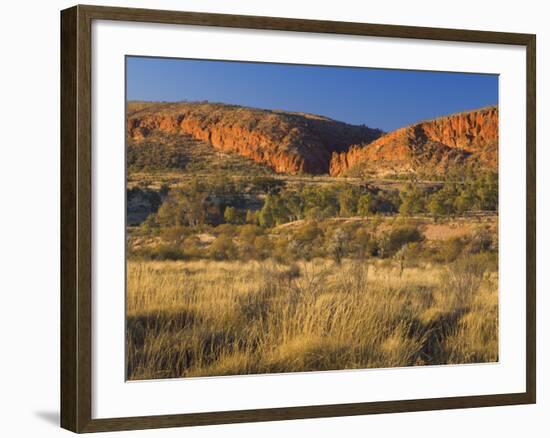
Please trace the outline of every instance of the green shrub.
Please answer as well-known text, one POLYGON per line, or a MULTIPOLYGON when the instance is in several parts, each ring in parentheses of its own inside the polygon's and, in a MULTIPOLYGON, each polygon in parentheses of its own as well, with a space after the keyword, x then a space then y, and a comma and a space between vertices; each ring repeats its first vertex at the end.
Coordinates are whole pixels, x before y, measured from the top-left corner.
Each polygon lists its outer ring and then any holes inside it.
POLYGON ((245 219, 246 223, 256 225, 258 225, 259 221, 259 217, 258 216, 259 212, 257 211, 247 210, 245 219))
POLYGON ((478 230, 473 236, 470 241, 468 245, 468 252, 473 254, 477 254, 482 252, 497 251, 498 248, 497 237, 496 235, 487 230, 478 230))
POLYGON ((239 240, 246 242, 253 242, 255 237, 263 234, 263 229, 256 225, 252 225, 248 224, 240 227, 239 230, 239 240))
POLYGON ((143 221, 140 227, 143 232, 147 234, 153 232, 159 228, 159 225, 156 218, 156 215, 157 214, 153 213, 148 215, 144 222, 143 221))
POLYGON ((317 221, 308 221, 299 228, 297 230, 294 235, 295 240, 302 243, 310 243, 323 233, 322 232, 318 225, 317 221))
POLYGON ((161 228, 160 235, 164 241, 175 243, 180 243, 186 237, 190 234, 190 228, 183 226, 173 226, 171 227, 161 228))
POLYGON ((227 223, 234 224, 240 224, 244 223, 245 219, 244 213, 234 207, 230 206, 229 206, 225 208, 224 213, 224 219, 227 223))
POLYGON ((272 245, 270 240, 267 236, 259 235, 254 238, 254 252, 255 258, 262 260, 270 256, 272 252, 272 245))
POLYGON ((462 253, 464 249, 466 243, 460 238, 452 238, 447 240, 446 240, 439 243, 439 252, 441 261, 447 263, 455 261, 462 253))
POLYGON ((151 257, 155 260, 162 260, 160 261, 169 260, 182 260, 186 259, 185 253, 179 246, 173 245, 160 245, 151 253, 151 257))
POLYGON ((226 235, 220 234, 216 239, 210 246, 208 251, 210 256, 211 257, 216 260, 228 260, 235 259, 237 255, 237 249, 234 243, 232 238, 226 235))
POLYGON ((204 256, 199 240, 196 236, 190 236, 185 238, 182 245, 183 250, 186 257, 191 258, 200 258, 204 256))
POLYGON ((377 251, 377 243, 370 232, 365 227, 361 227, 356 229, 353 237, 352 243, 354 247, 353 251, 356 256, 360 258, 375 255, 377 251))
POLYGON ((277 261, 281 263, 288 263, 296 259, 293 252, 289 247, 289 241, 286 236, 280 236, 274 240, 273 245, 273 251, 272 255, 275 259, 277 261))
POLYGON ((423 235, 417 227, 411 226, 401 226, 384 233, 381 237, 378 243, 379 253, 380 257, 387 257, 392 255, 408 243, 423 241, 423 235))

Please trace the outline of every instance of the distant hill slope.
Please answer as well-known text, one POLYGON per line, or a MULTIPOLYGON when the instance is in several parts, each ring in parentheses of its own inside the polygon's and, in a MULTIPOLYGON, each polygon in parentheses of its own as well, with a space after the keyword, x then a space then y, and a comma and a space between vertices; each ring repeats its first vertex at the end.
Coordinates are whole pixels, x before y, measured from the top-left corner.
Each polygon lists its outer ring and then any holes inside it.
POLYGON ((197 175, 205 175, 222 174, 236 176, 263 176, 275 174, 269 167, 255 162, 251 159, 234 153, 227 153, 214 149, 209 143, 196 140, 188 134, 178 133, 173 134, 156 131, 149 134, 146 139, 138 141, 130 140, 127 145, 126 154, 126 163, 129 174, 138 172, 169 172, 176 171, 180 174, 197 175))
POLYGON ((191 136, 195 140, 209 143, 218 151, 236 153, 268 166, 276 172, 294 174, 300 173, 323 174, 328 173, 333 153, 341 153, 347 151, 350 145, 368 143, 382 135, 382 131, 364 126, 351 125, 324 117, 310 114, 257 109, 238 106, 212 103, 165 103, 129 102, 127 109, 127 136, 130 143, 135 144, 146 142, 162 134, 179 134, 191 136))
POLYGON ((457 114, 417 123, 391 132, 382 136, 369 144, 354 145, 347 151, 333 154, 330 166, 330 176, 340 176, 363 172, 379 176, 420 171, 442 174, 454 166, 474 164, 487 169, 496 169, 498 165, 498 108, 494 106, 457 114))

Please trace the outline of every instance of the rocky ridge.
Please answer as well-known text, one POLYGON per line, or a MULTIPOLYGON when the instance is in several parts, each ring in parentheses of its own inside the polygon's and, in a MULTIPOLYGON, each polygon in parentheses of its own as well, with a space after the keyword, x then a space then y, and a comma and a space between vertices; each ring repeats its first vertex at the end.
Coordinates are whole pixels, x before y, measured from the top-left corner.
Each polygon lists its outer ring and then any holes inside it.
POLYGON ((325 174, 329 172, 330 162, 333 153, 346 152, 351 144, 368 143, 382 135, 382 131, 364 126, 358 126, 336 121, 326 117, 309 114, 257 109, 231 105, 208 103, 159 103, 129 102, 127 112, 127 137, 130 142, 140 142, 155 133, 181 133, 211 144, 217 151, 236 153, 268 166, 278 173, 300 174, 298 173, 325 174))
POLYGON ((493 169, 498 168, 498 107, 493 106, 477 110, 441 117, 433 120, 420 122, 388 133, 371 142, 351 146, 346 152, 335 152, 331 159, 330 176, 342 176, 360 168, 377 175, 412 172, 429 169, 433 172, 441 174, 453 166, 473 163, 484 168, 493 169))

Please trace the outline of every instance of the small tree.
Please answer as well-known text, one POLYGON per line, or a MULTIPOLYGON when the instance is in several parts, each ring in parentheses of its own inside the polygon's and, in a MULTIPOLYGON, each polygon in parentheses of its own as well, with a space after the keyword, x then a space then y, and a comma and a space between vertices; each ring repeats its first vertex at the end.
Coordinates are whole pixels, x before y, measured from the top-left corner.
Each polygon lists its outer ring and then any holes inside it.
POLYGON ((251 210, 247 210, 245 219, 247 224, 257 225, 258 223, 258 216, 257 212, 251 210))
POLYGON ((334 261, 338 264, 340 264, 346 252, 349 240, 348 234, 342 229, 338 228, 334 233, 329 243, 328 250, 332 257, 334 261))
POLYGON ((476 182, 477 188, 477 194, 479 206, 480 210, 487 210, 494 211, 498 210, 498 174, 493 172, 480 176, 476 182))
POLYGON ((429 200, 428 205, 428 209, 433 216, 450 216, 456 212, 455 205, 457 198, 457 191, 455 186, 453 185, 446 184, 443 188, 432 195, 429 200))
POLYGON ((293 192, 283 192, 281 195, 282 200, 284 201, 287 209, 288 218, 292 221, 303 219, 304 215, 304 199, 300 192, 291 191, 293 192))
POLYGON ((157 219, 155 214, 149 214, 145 220, 141 225, 141 229, 146 232, 150 232, 158 227, 157 219))
POLYGON ((476 201, 475 196, 467 189, 463 189, 454 202, 454 206, 455 210, 459 213, 463 213, 472 209, 476 201))
POLYGON ((241 223, 241 217, 240 213, 236 208, 229 206, 225 208, 224 213, 224 218, 225 222, 232 224, 237 224, 241 223))
POLYGON ((422 192, 418 189, 417 185, 409 184, 405 190, 400 193, 401 203, 399 210, 400 214, 405 215, 411 215, 423 212, 425 209, 425 199, 422 192))
POLYGON ((359 259, 364 259, 371 255, 375 254, 377 248, 376 243, 368 229, 361 227, 356 230, 352 240, 354 248, 354 252, 359 259))
POLYGON ((367 194, 363 194, 358 198, 357 207, 357 214, 360 216, 364 217, 370 215, 372 212, 371 208, 372 206, 372 197, 370 193, 365 193, 367 194))
POLYGON ((357 199, 355 195, 354 190, 350 187, 348 187, 342 190, 341 190, 338 196, 338 200, 340 208, 339 212, 340 216, 347 217, 353 216, 357 210, 357 199))
POLYGON ((435 217, 442 216, 447 213, 447 209, 446 209, 444 196, 439 192, 431 196, 428 203, 428 209, 431 215, 435 217))
POLYGON ((284 200, 278 195, 273 196, 272 209, 272 214, 273 220, 277 226, 284 223, 289 222, 290 218, 290 212, 287 207, 284 200))
POLYGON ((397 261, 399 269, 399 276, 402 277, 406 264, 407 260, 410 256, 412 251, 411 248, 414 248, 414 243, 408 243, 404 245, 399 249, 398 249, 393 258, 397 261))
POLYGON ((267 195, 266 199, 263 206, 258 215, 258 219, 259 223, 262 227, 272 227, 275 223, 273 215, 273 202, 272 195, 267 195))

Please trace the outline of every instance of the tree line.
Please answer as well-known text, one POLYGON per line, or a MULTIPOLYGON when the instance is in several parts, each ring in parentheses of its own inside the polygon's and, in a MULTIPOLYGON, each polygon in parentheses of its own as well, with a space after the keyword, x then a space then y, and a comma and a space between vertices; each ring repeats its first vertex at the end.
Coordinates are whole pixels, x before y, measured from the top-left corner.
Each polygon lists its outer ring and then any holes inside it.
POLYGON ((401 190, 376 188, 366 183, 357 185, 339 182, 328 185, 300 185, 296 187, 288 187, 280 180, 269 178, 252 179, 247 181, 209 180, 191 180, 186 186, 171 189, 155 214, 151 214, 145 223, 145 227, 189 226, 194 227, 204 224, 216 226, 224 223, 237 225, 252 224, 267 228, 303 219, 318 221, 333 217, 349 217, 399 214, 404 216, 429 215, 436 218, 463 214, 470 211, 498 211, 498 174, 491 172, 479 172, 458 178, 450 178, 439 186, 422 187, 416 180, 409 181, 401 190))

